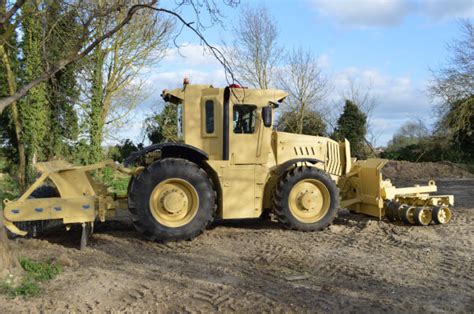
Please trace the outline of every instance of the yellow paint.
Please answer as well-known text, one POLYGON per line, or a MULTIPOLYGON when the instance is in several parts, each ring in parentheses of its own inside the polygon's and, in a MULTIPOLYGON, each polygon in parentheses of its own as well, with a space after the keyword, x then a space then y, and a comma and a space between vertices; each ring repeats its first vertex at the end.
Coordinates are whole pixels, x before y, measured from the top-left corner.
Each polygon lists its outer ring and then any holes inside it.
POLYGON ((189 223, 196 215, 199 207, 199 197, 197 192, 191 184, 184 180, 176 178, 165 180, 157 185, 152 192, 149 202, 152 215, 160 224, 174 228, 183 226, 189 223))
POLYGON ((330 196, 329 191, 325 185, 321 181, 312 179, 306 179, 297 183, 292 189, 288 198, 289 208, 295 218, 304 223, 314 223, 322 219, 328 211, 330 206, 330 196))

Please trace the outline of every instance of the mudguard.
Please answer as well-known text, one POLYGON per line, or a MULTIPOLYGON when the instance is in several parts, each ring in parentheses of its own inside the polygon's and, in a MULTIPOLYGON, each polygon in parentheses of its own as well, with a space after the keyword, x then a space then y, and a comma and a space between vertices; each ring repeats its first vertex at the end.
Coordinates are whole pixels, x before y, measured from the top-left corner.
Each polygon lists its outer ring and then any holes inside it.
POLYGON ((193 146, 187 144, 181 143, 161 143, 152 145, 145 148, 139 151, 134 152, 124 161, 124 165, 127 167, 133 164, 141 157, 151 152, 157 151, 161 151, 163 155, 171 157, 179 157, 193 161, 193 160, 197 159, 204 160, 208 160, 209 157, 207 153, 193 146))

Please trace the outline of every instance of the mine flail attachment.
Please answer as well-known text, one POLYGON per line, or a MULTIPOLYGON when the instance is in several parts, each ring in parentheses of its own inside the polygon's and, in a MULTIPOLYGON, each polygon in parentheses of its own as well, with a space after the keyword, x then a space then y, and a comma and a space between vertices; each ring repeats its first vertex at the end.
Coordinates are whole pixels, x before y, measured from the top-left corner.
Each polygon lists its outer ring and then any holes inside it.
POLYGON ((415 185, 411 187, 405 187, 399 188, 393 185, 389 179, 383 179, 381 170, 388 160, 382 159, 367 159, 369 160, 358 161, 353 163, 350 172, 341 178, 338 184, 341 191, 341 207, 347 208, 356 213, 361 213, 381 219, 385 216, 391 221, 395 221, 399 220, 409 224, 429 225, 432 219, 437 223, 446 223, 450 221, 452 216, 452 211, 447 207, 454 204, 454 199, 453 195, 430 195, 437 192, 437 187, 434 181, 430 180, 427 185, 415 185), (429 209, 433 206, 433 210, 429 209))
POLYGON ((86 246, 93 222, 97 220, 102 222, 120 206, 120 200, 114 195, 108 194, 107 187, 96 179, 91 172, 108 167, 127 174, 134 174, 133 170, 121 166, 111 161, 104 161, 96 164, 85 166, 75 166, 64 161, 57 160, 48 162, 36 163, 36 167, 41 176, 17 200, 3 200, 3 207, 4 225, 12 234, 24 236, 42 231, 49 224, 61 223, 67 226, 78 224, 83 225, 83 233, 81 239, 81 249, 86 246))
POLYGON ((433 221, 438 224, 445 224, 451 221, 453 215, 451 210, 448 207, 444 206, 436 206, 432 208, 432 213, 433 221))
POLYGON ((416 224, 422 226, 426 226, 430 224, 432 220, 432 213, 430 209, 425 207, 416 207, 413 214, 413 217, 416 224))

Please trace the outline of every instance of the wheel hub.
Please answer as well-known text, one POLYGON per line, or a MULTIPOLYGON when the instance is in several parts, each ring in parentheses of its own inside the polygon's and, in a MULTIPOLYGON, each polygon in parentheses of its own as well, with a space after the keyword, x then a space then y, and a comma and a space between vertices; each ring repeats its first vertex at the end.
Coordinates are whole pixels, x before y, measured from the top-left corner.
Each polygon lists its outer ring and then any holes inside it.
POLYGON ((317 196, 315 192, 316 191, 310 191, 306 190, 300 197, 300 203, 302 207, 302 209, 307 211, 315 209, 317 206, 317 196))
POLYGON ((184 210, 187 206, 187 199, 183 192, 179 192, 175 190, 173 190, 165 195, 162 199, 163 203, 163 206, 166 211, 171 214, 177 214, 184 210))
POLYGON ((199 198, 196 190, 188 181, 177 178, 170 178, 159 183, 152 192, 149 199, 150 211, 154 218, 163 225, 174 228, 183 226, 191 221, 197 213, 199 206, 199 198))
POLYGON ((328 189, 321 181, 314 179, 304 179, 293 186, 288 197, 289 208, 294 217, 300 221, 306 223, 313 223, 322 219, 329 210, 330 202, 330 195, 328 189))

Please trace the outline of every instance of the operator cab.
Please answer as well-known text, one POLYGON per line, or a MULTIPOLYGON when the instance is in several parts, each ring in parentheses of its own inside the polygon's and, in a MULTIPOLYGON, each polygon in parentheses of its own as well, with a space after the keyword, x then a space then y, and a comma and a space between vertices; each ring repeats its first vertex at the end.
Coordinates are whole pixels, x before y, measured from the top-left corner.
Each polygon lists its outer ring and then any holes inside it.
POLYGON ((232 85, 225 88, 215 88, 211 85, 194 85, 184 84, 183 88, 163 92, 162 96, 164 100, 182 106, 182 130, 184 143, 202 150, 208 154, 210 160, 229 160, 231 164, 263 164, 267 162, 271 141, 274 108, 287 97, 287 93, 282 91, 269 89, 265 90, 243 88, 237 85, 232 85))

